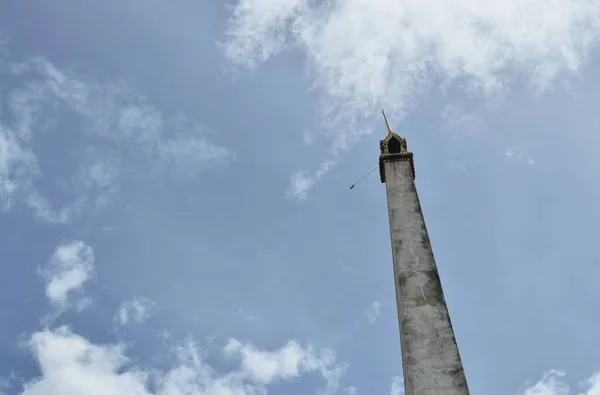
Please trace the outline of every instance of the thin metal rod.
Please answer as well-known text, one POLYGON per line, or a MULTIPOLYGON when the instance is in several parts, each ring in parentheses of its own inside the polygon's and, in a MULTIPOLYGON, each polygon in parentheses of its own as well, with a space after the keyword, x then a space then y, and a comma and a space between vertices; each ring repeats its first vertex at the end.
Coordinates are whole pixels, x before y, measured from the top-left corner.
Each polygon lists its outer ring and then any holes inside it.
POLYGON ((376 167, 363 176, 350 186, 350 189, 352 189, 363 179, 379 168, 380 167, 376 167))

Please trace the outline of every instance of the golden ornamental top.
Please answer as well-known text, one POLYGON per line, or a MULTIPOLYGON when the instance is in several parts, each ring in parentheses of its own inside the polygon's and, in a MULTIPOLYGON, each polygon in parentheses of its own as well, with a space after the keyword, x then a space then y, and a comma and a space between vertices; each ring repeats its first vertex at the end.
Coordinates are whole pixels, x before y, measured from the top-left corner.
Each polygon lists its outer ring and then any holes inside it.
POLYGON ((397 134, 393 132, 390 126, 384 111, 383 108, 381 111, 385 121, 388 132, 386 139, 380 141, 381 155, 385 155, 402 154, 408 153, 406 140, 401 137, 397 134))

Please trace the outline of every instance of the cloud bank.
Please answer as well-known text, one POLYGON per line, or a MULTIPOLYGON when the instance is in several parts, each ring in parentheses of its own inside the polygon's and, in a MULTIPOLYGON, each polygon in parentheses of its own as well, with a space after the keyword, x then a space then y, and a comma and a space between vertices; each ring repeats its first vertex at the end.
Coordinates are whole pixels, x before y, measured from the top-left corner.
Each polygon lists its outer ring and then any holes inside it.
POLYGON ((32 210, 39 219, 53 223, 68 223, 77 219, 85 212, 94 212, 111 204, 118 196, 124 177, 129 175, 144 176, 151 170, 156 177, 175 177, 188 179, 209 168, 226 164, 233 157, 231 152, 207 139, 204 127, 182 115, 161 110, 152 105, 147 98, 123 81, 110 81, 101 83, 68 70, 60 70, 44 59, 38 58, 16 61, 6 57, 0 64, 0 77, 11 82, 3 92, 5 98, 0 119, 0 207, 6 211, 18 203, 23 203, 32 210))
MULTIPOLYGON (((346 367, 338 362, 332 350, 315 348, 309 345, 303 348, 297 341, 290 341, 280 349, 264 350, 231 338, 217 355, 204 355, 192 339, 178 342, 164 351, 171 357, 161 358, 167 367, 148 366, 127 355, 127 346, 122 343, 98 344, 76 333, 71 327, 63 325, 57 327, 47 326, 30 334, 24 344, 38 364, 40 374, 33 378, 0 377, 0 394, 43 395, 267 395, 269 387, 278 383, 299 380, 310 375, 318 375, 325 383, 317 392, 323 395, 332 395, 338 392, 340 379, 346 367), (234 365, 228 372, 218 371, 207 362, 208 357, 220 359, 234 365), (20 391, 13 384, 18 381, 25 383, 20 391)), ((94 271, 94 257, 92 248, 81 241, 70 241, 59 244, 44 267, 47 300, 53 305, 66 306, 73 302, 72 293, 77 290, 82 295, 84 285, 94 271)), ((119 310, 117 324, 140 323, 147 317, 147 310, 154 304, 146 298, 137 298, 123 304, 119 310)))
POLYGON ((330 372, 336 370, 334 357, 322 357, 311 348, 303 348, 292 342, 277 351, 261 351, 232 339, 222 352, 239 363, 238 368, 228 373, 218 373, 207 363, 196 345, 191 341, 182 343, 171 350, 174 357, 173 366, 165 371, 136 367, 125 354, 125 346, 118 344, 94 344, 65 326, 54 329, 46 329, 33 334, 27 344, 40 367, 41 376, 25 384, 22 395, 180 395, 267 395, 267 387, 280 381, 294 380, 311 373, 320 373, 327 383, 323 394, 334 394, 337 390, 337 377, 330 372))
MULTIPOLYGON (((524 391, 522 395, 570 395, 575 394, 568 385, 563 380, 565 374, 562 372, 553 370, 548 372, 535 384, 524 391)), ((577 392, 578 395, 596 395, 600 394, 600 372, 599 372, 580 383, 580 387, 584 392, 577 392)))
MULTIPOLYGON (((396 121, 401 119, 434 91, 441 95, 456 87, 463 93, 485 97, 488 103, 496 103, 514 86, 528 86, 532 93, 537 94, 547 91, 556 82, 577 76, 600 38, 600 2, 593 0, 338 0, 237 0, 232 9, 221 47, 228 64, 242 70, 253 70, 275 56, 291 52, 303 55, 309 87, 321 95, 322 123, 319 134, 332 142, 332 157, 336 158, 339 152, 349 149, 365 135, 370 134, 373 118, 383 106, 396 121)), ((309 191, 331 166, 323 164, 312 176, 302 169, 292 176, 288 195, 303 200, 309 191)))
POLYGON ((233 8, 222 46, 225 57, 233 64, 250 69, 287 50, 300 51, 305 57, 311 85, 323 92, 323 113, 326 125, 339 127, 324 129, 339 148, 347 148, 362 135, 371 131, 363 121, 370 118, 381 105, 390 109, 390 114, 404 115, 430 88, 443 82, 458 82, 470 90, 488 95, 500 94, 519 78, 524 79, 536 90, 546 90, 560 75, 578 73, 600 36, 600 3, 594 0, 459 0, 450 2, 442 0, 345 0, 329 0, 318 2, 306 0, 239 0, 233 8))

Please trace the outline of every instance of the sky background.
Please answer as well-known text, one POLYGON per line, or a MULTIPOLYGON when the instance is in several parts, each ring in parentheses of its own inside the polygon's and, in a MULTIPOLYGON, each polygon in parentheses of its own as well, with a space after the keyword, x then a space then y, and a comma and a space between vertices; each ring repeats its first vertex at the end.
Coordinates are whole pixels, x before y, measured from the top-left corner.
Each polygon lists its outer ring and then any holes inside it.
POLYGON ((600 222, 600 133, 600 3, 592 0, 369 0, 242 0, 234 2, 134 0, 76 1, 0 1, 0 395, 189 395, 402 394, 401 361, 384 186, 373 173, 350 192, 348 186, 377 165, 379 140, 387 134, 378 110, 384 106, 395 131, 404 136, 415 155, 416 182, 472 394, 600 395, 600 252, 597 247, 600 222))

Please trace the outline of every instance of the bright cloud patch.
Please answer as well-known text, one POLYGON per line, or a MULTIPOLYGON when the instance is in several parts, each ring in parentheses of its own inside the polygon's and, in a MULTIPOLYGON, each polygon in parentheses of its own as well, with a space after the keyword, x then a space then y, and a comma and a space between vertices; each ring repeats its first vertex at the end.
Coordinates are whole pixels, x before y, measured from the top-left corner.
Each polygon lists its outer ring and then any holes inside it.
POLYGON ((402 377, 401 376, 397 376, 397 377, 392 378, 392 384, 390 392, 390 395, 400 395, 404 394, 404 382, 402 377))
POLYGON ((151 311, 155 306, 154 302, 146 298, 135 298, 131 300, 123 303, 120 307, 116 317, 117 322, 122 326, 134 323, 141 323, 150 317, 151 311))
MULTIPOLYGON (((571 395, 575 393, 571 391, 570 387, 563 381, 565 375, 563 372, 555 371, 550 371, 545 374, 539 382, 523 391, 523 395, 571 395)), ((579 391, 576 393, 579 395, 600 395, 600 373, 597 373, 584 381, 580 386, 583 392, 579 391)))
POLYGON ((42 272, 47 281, 46 286, 46 295, 51 304, 62 309, 70 305, 69 297, 74 292, 82 287, 84 283, 90 279, 94 270, 94 257, 92 248, 81 241, 72 241, 61 244, 57 247, 46 266, 44 267, 42 272))
POLYGON ((276 381, 294 379, 311 372, 321 372, 327 381, 326 393, 333 394, 337 388, 336 375, 330 372, 337 371, 334 355, 322 350, 318 356, 311 348, 304 349, 292 343, 277 351, 260 351, 233 339, 225 349, 227 355, 238 358, 241 364, 238 370, 220 374, 204 361, 196 346, 191 341, 173 348, 176 362, 171 369, 165 371, 137 369, 125 354, 125 348, 120 345, 97 345, 74 333, 66 326, 54 330, 48 329, 34 333, 27 343, 40 366, 42 376, 25 384, 23 395, 151 395, 266 395, 268 386, 276 381))
POLYGON ((37 217, 47 222, 66 223, 78 218, 83 212, 101 209, 116 200, 124 177, 147 174, 151 169, 155 177, 193 177, 208 167, 226 163, 232 156, 228 150, 209 141, 203 128, 182 115, 169 114, 152 106, 145 97, 124 82, 110 82, 103 84, 76 75, 69 71, 59 70, 43 59, 31 59, 20 63, 7 60, 0 69, 0 76, 15 82, 6 93, 7 105, 0 118, 0 204, 6 209, 17 201, 22 201, 33 210, 37 217))
POLYGON ((298 378, 303 374, 314 371, 319 371, 327 379, 329 392, 337 391, 339 377, 344 369, 334 366, 335 359, 333 354, 328 351, 323 351, 318 356, 312 348, 304 349, 294 342, 290 342, 284 347, 276 352, 261 351, 251 346, 242 344, 236 340, 230 340, 225 349, 228 355, 239 358, 241 362, 241 369, 253 382, 267 384, 276 381, 298 378))
POLYGON ((314 175, 310 175, 302 170, 297 171, 291 178, 291 182, 286 195, 288 197, 303 200, 307 197, 309 192, 318 180, 319 180, 332 168, 335 163, 334 161, 324 161, 314 175))
POLYGON ((120 373, 116 373, 129 360, 122 354, 122 348, 117 346, 100 346, 92 344, 84 338, 74 334, 67 327, 62 327, 55 330, 46 330, 33 334, 28 344, 38 362, 42 373, 42 377, 25 385, 22 395, 73 395, 80 394, 99 395, 128 394, 137 395, 148 394, 145 388, 146 374, 138 370, 133 369, 120 373))
POLYGON ((365 310, 365 314, 367 317, 368 322, 372 324, 376 321, 380 314, 381 306, 382 305, 378 302, 374 302, 365 310))
POLYGON ((389 108, 391 114, 402 114, 409 110, 429 88, 442 82, 458 82, 475 91, 494 95, 504 92, 516 78, 526 77, 536 91, 547 89, 560 75, 578 72, 600 36, 600 3, 595 0, 453 0, 353 0, 343 1, 327 0, 318 2, 303 0, 238 0, 231 15, 223 46, 224 54, 234 64, 252 69, 287 48, 299 49, 305 55, 312 82, 324 92, 324 106, 325 132, 334 140, 337 147, 348 147, 360 136, 371 131, 365 121, 374 115, 379 107, 389 108))
MULTIPOLYGON (((126 355, 127 347, 123 344, 97 344, 76 333, 68 326, 53 328, 47 326, 42 330, 33 333, 25 343, 39 366, 40 377, 26 379, 20 395, 267 395, 269 386, 280 382, 297 380, 308 374, 319 374, 325 382, 319 393, 326 395, 333 395, 338 391, 340 378, 345 369, 337 362, 333 352, 326 349, 316 349, 311 346, 303 347, 292 340, 279 350, 262 350, 231 338, 221 351, 221 355, 238 366, 229 372, 219 372, 206 362, 206 358, 193 341, 183 342, 165 351, 174 358, 160 358, 169 368, 157 368, 140 365, 126 355)), ((70 294, 83 286, 93 273, 94 258, 92 249, 79 240, 58 245, 44 271, 47 280, 46 293, 51 302, 63 307, 69 303, 70 294)), ((154 303, 144 298, 137 298, 122 304, 116 319, 123 325, 133 322, 141 322, 146 319, 154 303)), ((4 388, 9 389, 11 380, 0 378, 0 395, 4 388)))

